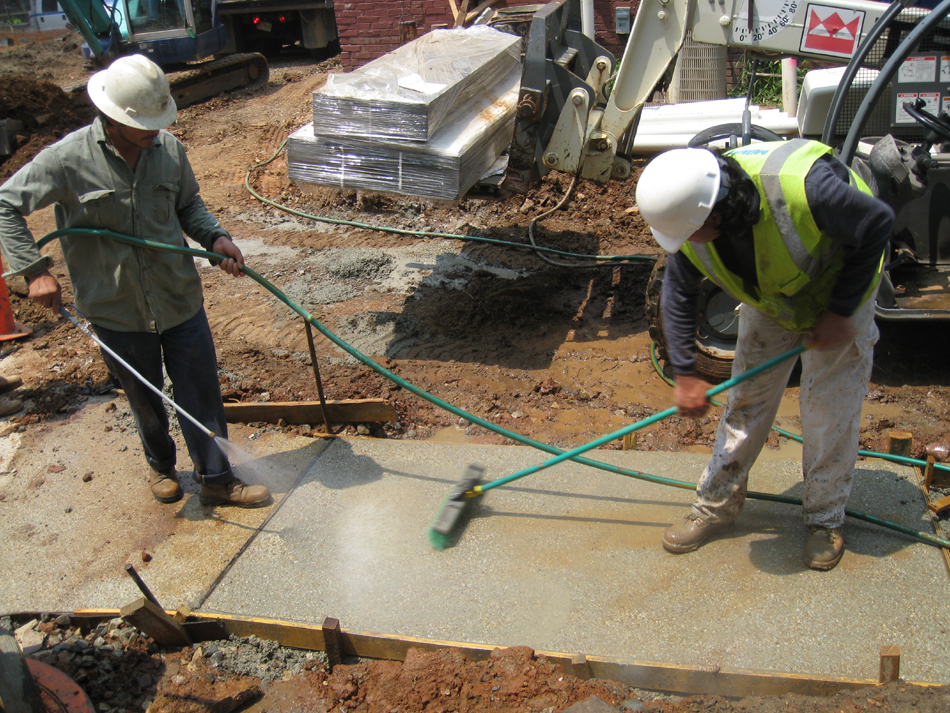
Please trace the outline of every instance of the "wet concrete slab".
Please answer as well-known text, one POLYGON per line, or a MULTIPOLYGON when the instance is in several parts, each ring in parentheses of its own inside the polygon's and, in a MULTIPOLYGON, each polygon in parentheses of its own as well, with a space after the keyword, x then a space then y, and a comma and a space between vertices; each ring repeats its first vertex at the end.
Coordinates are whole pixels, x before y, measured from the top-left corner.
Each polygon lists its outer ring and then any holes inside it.
MULTIPOLYGON (((143 595, 124 568, 131 564, 152 593, 167 610, 187 605, 196 609, 228 566, 275 512, 275 507, 247 510, 199 505, 198 486, 190 477, 188 455, 179 456, 179 479, 186 493, 181 502, 161 505, 151 497, 140 443, 134 428, 116 428, 114 400, 100 397, 66 420, 36 425, 23 434, 13 433, 0 439, 0 581, 0 613, 58 611, 95 608, 120 609, 143 595)), ((265 433, 243 426, 233 427, 230 439, 248 454, 235 465, 235 473, 249 482, 264 482, 271 488, 278 506, 328 443, 322 440, 265 433)), ((186 453, 179 434, 175 434, 180 453, 186 453)))
MULTIPOLYGON (((735 527, 692 554, 668 555, 658 543, 663 529, 686 514, 693 493, 566 463, 487 492, 456 546, 439 552, 431 547, 426 532, 435 512, 468 463, 481 463, 492 480, 547 459, 529 448, 340 439, 325 449, 205 600, 204 611, 318 623, 332 615, 348 630, 503 646, 528 645, 535 649, 678 665, 876 679, 881 645, 901 646, 903 677, 911 681, 950 683, 950 659, 945 655, 949 609, 947 566, 941 551, 897 532, 849 519, 846 556, 833 572, 816 572, 803 567, 801 553, 807 533, 797 506, 750 500, 735 527)), ((850 508, 927 532, 933 532, 913 470, 881 461, 859 462, 850 508)), ((694 454, 596 451, 596 458, 640 472, 684 480, 696 480, 708 457, 694 454)), ((752 471, 752 490, 801 497, 800 461, 763 458, 752 471)))

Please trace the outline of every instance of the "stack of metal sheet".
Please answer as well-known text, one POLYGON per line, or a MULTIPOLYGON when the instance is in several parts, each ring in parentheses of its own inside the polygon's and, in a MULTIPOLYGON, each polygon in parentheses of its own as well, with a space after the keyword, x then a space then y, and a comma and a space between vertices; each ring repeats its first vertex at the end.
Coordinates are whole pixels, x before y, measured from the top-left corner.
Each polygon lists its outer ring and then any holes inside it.
POLYGON ((312 123, 292 134, 288 143, 288 174, 292 180, 335 186, 341 188, 361 189, 451 200, 459 199, 488 171, 508 146, 513 135, 516 105, 520 83, 520 68, 516 68, 499 84, 428 142, 400 143, 316 134, 312 123))
POLYGON ((350 73, 330 74, 325 86, 313 94, 314 132, 319 135, 341 135, 402 141, 428 141, 455 116, 504 79, 513 68, 520 65, 520 41, 518 37, 483 26, 468 28, 432 31, 350 73))
POLYGON ((504 152, 512 139, 520 79, 520 38, 483 26, 463 29, 434 31, 348 75, 332 75, 327 87, 314 94, 314 121, 291 135, 288 144, 288 172, 291 179, 302 182, 452 200, 461 198, 504 152))

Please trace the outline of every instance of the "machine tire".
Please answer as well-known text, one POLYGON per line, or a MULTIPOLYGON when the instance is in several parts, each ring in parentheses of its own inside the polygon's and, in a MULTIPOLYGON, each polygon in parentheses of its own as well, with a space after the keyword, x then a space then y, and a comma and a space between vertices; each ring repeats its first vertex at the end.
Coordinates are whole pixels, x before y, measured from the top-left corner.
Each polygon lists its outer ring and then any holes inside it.
MULTIPOLYGON (((705 277, 701 285, 700 324, 696 342, 697 350, 696 373, 711 383, 719 383, 731 377, 736 341, 732 327, 737 328, 737 318, 726 332, 716 330, 710 323, 711 310, 721 314, 731 304, 739 304, 705 277)), ((656 262, 647 285, 645 306, 649 335, 656 344, 658 359, 668 362, 669 356, 663 330, 661 298, 662 284, 665 274, 667 258, 665 252, 656 262)))

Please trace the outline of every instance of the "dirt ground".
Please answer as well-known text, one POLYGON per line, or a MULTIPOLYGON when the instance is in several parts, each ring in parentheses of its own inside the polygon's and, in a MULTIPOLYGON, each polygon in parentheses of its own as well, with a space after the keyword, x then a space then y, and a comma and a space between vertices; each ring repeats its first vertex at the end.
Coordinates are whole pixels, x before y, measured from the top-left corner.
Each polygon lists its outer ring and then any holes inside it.
MULTIPOLYGON (((525 195, 477 196, 450 204, 290 184, 282 141, 312 117, 311 95, 339 65, 291 56, 273 59, 270 82, 255 93, 235 92, 181 110, 172 131, 186 145, 206 203, 246 252, 247 263, 319 319, 330 330, 402 378, 483 419, 559 447, 574 447, 670 406, 672 392, 652 368, 643 297, 653 262, 639 258, 615 266, 590 268, 562 256, 546 262, 529 248, 528 221, 559 203, 569 185, 565 176, 550 176, 525 195), (250 172, 250 184, 261 196, 298 212, 293 214, 258 200, 243 187, 249 168, 275 158, 250 172), (519 246, 460 240, 431 233, 489 238, 519 246), (406 234, 367 229, 358 224, 404 230, 406 234)), ((595 693, 617 707, 626 700, 608 681, 585 684, 552 674, 544 663, 519 650, 498 685, 502 694, 471 693, 472 705, 457 697, 495 676, 448 653, 405 664, 364 663, 331 676, 314 672, 311 685, 334 695, 311 708, 259 708, 270 710, 534 710, 558 711, 595 693), (432 694, 427 701, 384 696, 410 680, 432 694)), ((248 277, 237 281, 216 270, 202 269, 206 303, 216 340, 223 393, 227 401, 297 401, 318 399, 305 331, 296 315, 248 277)), ((862 449, 884 451, 891 430, 914 433, 913 455, 923 457, 926 445, 950 440, 950 384, 946 359, 950 330, 941 325, 882 325, 861 439, 862 449)), ((110 389, 109 374, 84 336, 28 301, 23 280, 7 281, 16 319, 34 329, 29 339, 4 342, 0 357, 16 364, 25 386, 17 392, 26 408, 9 420, 28 442, 31 425, 63 422, 93 394, 110 389)), ((41 147, 91 120, 90 108, 61 90, 84 78, 77 34, 0 48, 0 118, 19 118, 28 129, 14 140, 15 152, 0 167, 0 181, 27 162, 41 147)), ((384 437, 503 444, 511 441, 422 400, 363 365, 317 334, 316 349, 326 398, 386 398, 396 406, 398 421, 381 424, 333 424, 335 429, 384 437)), ((568 208, 545 219, 534 231, 539 244, 578 254, 656 256, 659 252, 634 206, 633 193, 638 167, 632 181, 601 186, 582 182, 568 208)), ((946 710, 946 694, 889 687, 828 700, 788 699, 731 703, 708 697, 650 703, 646 709, 670 711, 791 710, 803 711, 928 710, 946 710)), ((697 421, 670 418, 638 434, 639 449, 709 452, 721 409, 697 421)), ((36 238, 56 229, 50 208, 29 217, 36 238)), ((71 296, 58 245, 47 249, 57 260, 53 270, 71 296)), ((782 409, 780 425, 795 432, 798 408, 782 409)), ((278 426, 302 435, 316 435, 317 424, 278 426)), ((787 400, 793 407, 798 391, 791 385, 787 400)))

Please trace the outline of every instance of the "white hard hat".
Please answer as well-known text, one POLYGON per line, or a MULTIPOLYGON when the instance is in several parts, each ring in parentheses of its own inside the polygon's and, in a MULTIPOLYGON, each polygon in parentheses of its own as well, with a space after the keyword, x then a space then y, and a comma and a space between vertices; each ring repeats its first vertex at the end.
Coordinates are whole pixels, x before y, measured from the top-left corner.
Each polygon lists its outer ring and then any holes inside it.
POLYGON ((155 130, 167 127, 175 120, 177 108, 170 92, 168 79, 158 65, 142 55, 130 55, 118 58, 107 68, 93 75, 87 85, 87 91, 93 104, 107 116, 121 124, 143 130, 155 130))
POLYGON ((710 150, 695 148, 672 149, 654 158, 642 172, 636 188, 636 201, 640 212, 660 246, 670 253, 676 253, 693 233, 704 224, 718 199, 721 180, 721 169, 716 157, 710 150))

